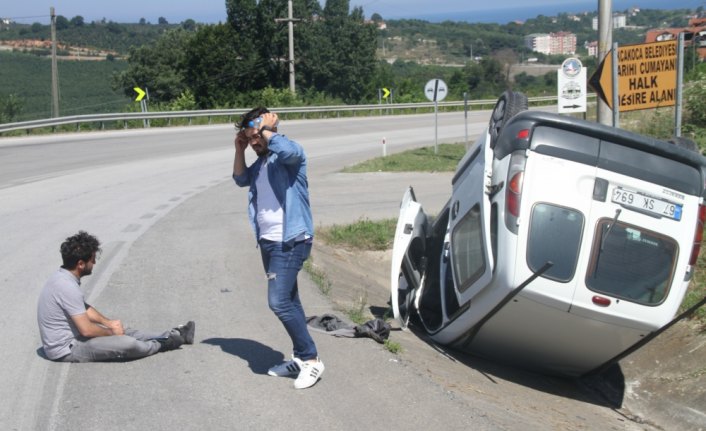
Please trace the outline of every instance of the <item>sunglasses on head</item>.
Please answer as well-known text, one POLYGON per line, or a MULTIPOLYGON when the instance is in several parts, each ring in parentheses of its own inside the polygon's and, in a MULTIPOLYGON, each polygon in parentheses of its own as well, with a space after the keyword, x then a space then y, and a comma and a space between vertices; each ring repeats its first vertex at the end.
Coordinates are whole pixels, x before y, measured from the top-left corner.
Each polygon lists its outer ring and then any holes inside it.
POLYGON ((262 118, 260 117, 257 118, 249 121, 247 125, 248 128, 254 128, 258 126, 262 122, 262 118))

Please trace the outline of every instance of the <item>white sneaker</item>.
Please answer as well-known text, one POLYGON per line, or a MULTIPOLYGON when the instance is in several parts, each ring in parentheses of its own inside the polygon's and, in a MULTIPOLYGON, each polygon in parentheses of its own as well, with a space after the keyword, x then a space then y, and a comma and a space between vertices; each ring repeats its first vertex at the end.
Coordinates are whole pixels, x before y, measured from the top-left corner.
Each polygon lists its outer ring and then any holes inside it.
POLYGON ((292 356, 292 359, 275 366, 271 367, 268 371, 268 375, 278 377, 284 377, 299 376, 301 368, 301 361, 298 359, 292 356))
POLYGON ((323 363, 318 358, 316 362, 307 362, 303 361, 299 363, 301 370, 297 378, 294 383, 294 387, 297 389, 304 389, 313 386, 321 377, 325 368, 323 363))

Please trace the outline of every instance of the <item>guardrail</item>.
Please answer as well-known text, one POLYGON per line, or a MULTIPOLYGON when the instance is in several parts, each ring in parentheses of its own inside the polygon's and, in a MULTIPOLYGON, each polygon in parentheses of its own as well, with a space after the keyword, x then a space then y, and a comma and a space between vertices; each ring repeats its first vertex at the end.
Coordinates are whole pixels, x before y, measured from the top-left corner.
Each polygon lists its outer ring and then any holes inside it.
MULTIPOLYGON (((190 125, 193 118, 209 118, 209 125, 213 117, 228 117, 228 122, 233 117, 242 115, 250 109, 237 109, 182 111, 139 112, 82 115, 0 124, 0 133, 19 130, 29 130, 39 128, 50 128, 54 129, 59 126, 75 124, 80 131, 80 124, 91 123, 99 123, 102 130, 106 123, 117 122, 123 122, 123 127, 128 129, 128 121, 142 120, 144 127, 150 127, 150 120, 159 119, 167 119, 169 126, 172 119, 188 118, 190 125)), ((398 111, 428 109, 434 108, 434 102, 414 103, 351 105, 317 106, 287 107, 279 107, 275 110, 280 114, 301 114, 304 118, 308 114, 334 114, 338 116, 346 112, 368 111, 372 114, 383 115, 391 115, 398 111)), ((555 103, 558 96, 544 96, 528 98, 529 104, 555 103)), ((467 101, 469 106, 493 107, 497 99, 467 101)), ((438 102, 438 108, 456 108, 464 106, 464 101, 438 102)))

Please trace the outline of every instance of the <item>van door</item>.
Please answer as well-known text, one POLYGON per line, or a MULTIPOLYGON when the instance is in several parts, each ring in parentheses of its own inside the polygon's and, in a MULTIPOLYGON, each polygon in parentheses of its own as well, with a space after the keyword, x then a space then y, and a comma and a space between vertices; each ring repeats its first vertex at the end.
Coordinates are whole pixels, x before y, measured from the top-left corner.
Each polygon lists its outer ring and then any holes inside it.
POLYGON ((601 151, 605 160, 614 159, 631 168, 630 175, 625 175, 622 168, 599 169, 597 182, 602 184, 602 193, 594 198, 590 220, 592 227, 586 241, 584 277, 573 301, 572 313, 593 318, 600 313, 600 319, 621 326, 629 326, 643 330, 657 328, 669 321, 675 313, 688 283, 689 260, 698 213, 700 199, 682 185, 686 183, 700 184, 699 172, 695 169, 672 160, 603 141, 601 151))
POLYGON ((403 328, 407 326, 416 295, 423 283, 426 269, 426 240, 428 228, 428 221, 421 205, 416 200, 413 189, 409 187, 403 196, 393 244, 393 250, 391 266, 391 303, 394 316, 403 328))
POLYGON ((597 139, 564 130, 547 127, 538 127, 533 131, 532 148, 526 163, 517 244, 517 262, 514 284, 518 286, 549 261, 554 265, 524 290, 523 295, 543 304, 564 311, 568 311, 578 283, 582 278, 578 271, 585 231, 591 227, 586 221, 591 210, 592 198, 596 172, 594 164, 598 151, 597 139))
POLYGON ((471 148, 460 164, 453 181, 453 190, 449 206, 450 210, 449 221, 449 251, 456 295, 461 306, 468 301, 491 282, 494 264, 491 247, 490 228, 490 203, 486 191, 486 179, 490 178, 492 152, 488 147, 489 139, 478 139, 475 148, 471 148))

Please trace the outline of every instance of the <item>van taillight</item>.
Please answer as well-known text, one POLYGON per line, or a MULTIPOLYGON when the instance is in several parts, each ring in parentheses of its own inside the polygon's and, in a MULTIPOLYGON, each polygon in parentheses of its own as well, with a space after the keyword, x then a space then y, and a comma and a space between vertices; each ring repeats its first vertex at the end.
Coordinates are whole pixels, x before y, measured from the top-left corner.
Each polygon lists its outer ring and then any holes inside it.
POLYGON ((519 131, 517 135, 517 139, 526 139, 529 137, 530 131, 529 129, 523 129, 519 131))
POLYGON ((524 178, 524 174, 527 158, 526 152, 522 150, 514 151, 510 159, 506 181, 505 194, 504 217, 505 225, 510 232, 517 234, 519 225, 519 217, 521 210, 521 203, 524 178))
POLYGON ((519 217, 522 190, 523 180, 523 172, 521 171, 514 174, 510 180, 507 191, 506 200, 506 207, 507 211, 515 217, 519 217))
POLYGON ((699 207, 698 218, 692 251, 689 263, 689 265, 695 265, 699 255, 703 236, 704 225, 706 221, 706 205, 702 204, 699 207))

